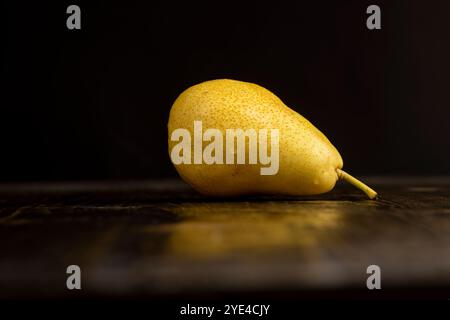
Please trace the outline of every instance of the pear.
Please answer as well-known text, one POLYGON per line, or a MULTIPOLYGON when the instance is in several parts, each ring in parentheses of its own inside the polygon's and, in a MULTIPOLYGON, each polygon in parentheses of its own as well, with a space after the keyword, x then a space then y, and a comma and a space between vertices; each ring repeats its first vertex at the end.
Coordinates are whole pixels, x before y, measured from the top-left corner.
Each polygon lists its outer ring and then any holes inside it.
MULTIPOLYGON (((306 119, 284 104, 278 97, 268 90, 256 84, 228 79, 220 79, 200 83, 185 90, 176 100, 171 109, 168 122, 169 140, 169 153, 179 175, 196 190, 203 194, 213 196, 233 196, 257 194, 271 194, 297 196, 321 194, 332 190, 339 179, 343 179, 363 191, 371 199, 376 198, 377 193, 366 185, 342 170, 343 161, 338 151, 318 129, 306 119), (186 144, 186 149, 179 153, 187 158, 195 152, 195 145, 204 148, 219 136, 206 142, 204 138, 196 136, 195 123, 202 123, 202 129, 213 128, 225 137, 227 129, 255 130, 261 133, 265 130, 278 132, 277 149, 270 143, 275 141, 275 137, 269 135, 267 143, 267 154, 278 157, 279 167, 275 174, 261 175, 262 164, 248 163, 227 163, 225 154, 217 154, 221 150, 215 149, 216 162, 211 164, 200 161, 174 161, 172 156, 182 139, 174 139, 174 130, 183 128, 187 134, 182 140, 189 138, 195 142, 186 144)), ((250 157, 250 143, 245 143, 246 160, 250 157)), ((237 153, 237 144, 235 144, 232 153, 237 153)), ((224 146, 226 141, 221 141, 224 146)))

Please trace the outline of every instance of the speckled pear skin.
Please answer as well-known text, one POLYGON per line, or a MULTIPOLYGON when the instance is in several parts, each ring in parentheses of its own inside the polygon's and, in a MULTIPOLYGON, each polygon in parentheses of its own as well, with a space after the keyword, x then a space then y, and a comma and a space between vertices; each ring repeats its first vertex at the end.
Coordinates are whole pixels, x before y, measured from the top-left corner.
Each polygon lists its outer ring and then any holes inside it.
MULTIPOLYGON (((251 129, 279 129, 279 170, 277 174, 269 176, 260 175, 261 164, 252 165, 248 164, 185 164, 175 165, 176 170, 185 181, 202 194, 216 196, 232 196, 252 194, 309 195, 325 193, 333 189, 338 178, 336 169, 343 167, 343 161, 339 153, 326 137, 306 119, 285 105, 278 97, 268 90, 256 84, 233 80, 222 79, 204 82, 193 86, 184 91, 176 100, 171 109, 168 123, 169 139, 169 154, 176 142, 170 140, 171 132, 178 128, 187 128, 193 137, 193 123, 197 120, 202 120, 204 132, 207 128, 216 128, 221 130, 225 139, 225 130, 240 128, 244 130, 251 129)), ((202 142, 204 147, 210 142, 202 142)), ((269 142, 268 148, 271 153, 269 142)))

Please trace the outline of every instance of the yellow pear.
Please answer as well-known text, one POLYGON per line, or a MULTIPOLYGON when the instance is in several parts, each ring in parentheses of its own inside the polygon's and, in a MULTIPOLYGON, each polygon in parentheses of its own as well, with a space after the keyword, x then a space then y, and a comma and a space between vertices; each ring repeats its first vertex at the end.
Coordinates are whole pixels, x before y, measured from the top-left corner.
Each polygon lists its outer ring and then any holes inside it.
POLYGON ((177 171, 184 180, 202 194, 216 196, 232 196, 253 194, 306 195, 320 194, 330 191, 339 179, 343 179, 365 192, 371 200, 378 194, 360 181, 341 170, 343 161, 339 153, 326 137, 306 119, 285 105, 278 97, 268 90, 256 84, 233 80, 221 79, 204 82, 193 86, 184 91, 176 100, 171 109, 168 123, 169 139, 169 153, 177 171))

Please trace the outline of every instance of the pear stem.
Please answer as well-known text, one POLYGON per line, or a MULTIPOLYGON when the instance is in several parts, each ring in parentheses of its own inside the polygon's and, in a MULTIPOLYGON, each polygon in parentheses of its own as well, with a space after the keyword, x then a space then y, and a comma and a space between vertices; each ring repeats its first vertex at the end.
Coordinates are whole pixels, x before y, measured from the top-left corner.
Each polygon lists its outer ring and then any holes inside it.
POLYGON ((342 170, 338 169, 336 169, 337 174, 339 178, 339 179, 344 180, 362 191, 371 199, 375 199, 377 196, 377 192, 372 189, 368 186, 359 180, 342 170))

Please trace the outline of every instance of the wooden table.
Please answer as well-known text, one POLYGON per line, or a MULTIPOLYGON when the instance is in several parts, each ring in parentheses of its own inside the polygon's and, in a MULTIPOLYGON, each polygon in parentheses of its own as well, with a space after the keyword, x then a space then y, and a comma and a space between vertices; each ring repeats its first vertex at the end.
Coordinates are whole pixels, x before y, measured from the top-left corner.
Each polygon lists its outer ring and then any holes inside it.
POLYGON ((381 200, 368 201, 362 193, 344 184, 339 184, 335 190, 325 195, 310 197, 251 197, 236 199, 214 199, 201 197, 179 180, 132 182, 15 184, 0 184, 0 298, 87 298, 107 297, 120 298, 202 298, 251 296, 265 298, 332 297, 400 297, 413 296, 450 298, 450 177, 403 178, 369 177, 364 180, 381 194, 381 200), (82 275, 82 290, 67 290, 66 285, 66 267, 79 264, 82 275), (381 290, 367 290, 366 285, 366 267, 374 264, 381 267, 381 290))

